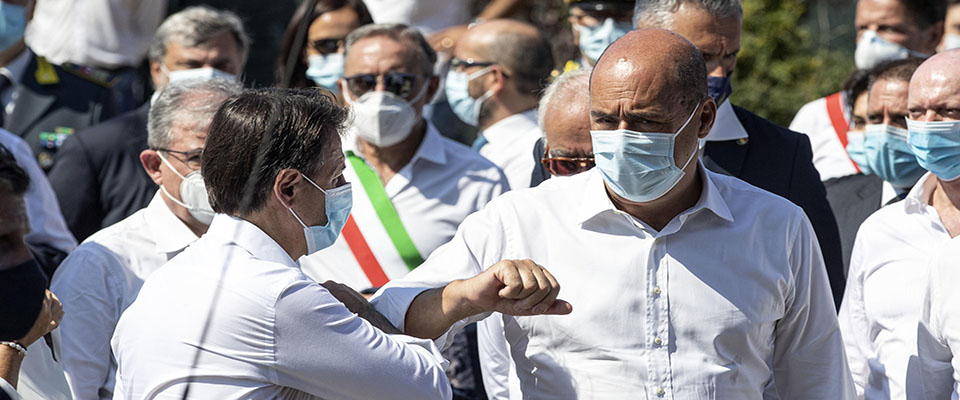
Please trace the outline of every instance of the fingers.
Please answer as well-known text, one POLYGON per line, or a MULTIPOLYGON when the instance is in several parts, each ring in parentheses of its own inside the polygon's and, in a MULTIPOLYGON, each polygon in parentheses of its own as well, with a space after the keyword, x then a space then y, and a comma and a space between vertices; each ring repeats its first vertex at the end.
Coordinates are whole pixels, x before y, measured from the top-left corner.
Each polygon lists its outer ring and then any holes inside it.
POLYGON ((517 315, 531 315, 548 313, 557 314, 566 314, 573 310, 566 301, 558 304, 556 300, 559 293, 560 287, 555 277, 545 269, 530 260, 504 261, 497 272, 497 276, 504 286, 500 289, 499 293, 503 307, 508 314, 517 315))
POLYGON ((62 319, 64 314, 62 304, 54 293, 48 290, 46 292, 47 296, 45 302, 45 306, 49 307, 50 321, 50 330, 56 329, 62 319))

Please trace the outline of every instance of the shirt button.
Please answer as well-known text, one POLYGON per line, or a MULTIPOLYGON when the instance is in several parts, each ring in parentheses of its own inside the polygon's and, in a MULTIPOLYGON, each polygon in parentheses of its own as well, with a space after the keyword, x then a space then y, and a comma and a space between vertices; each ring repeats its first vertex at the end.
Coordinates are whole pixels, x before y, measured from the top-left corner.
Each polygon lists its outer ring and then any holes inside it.
POLYGON ((653 342, 655 345, 660 346, 662 343, 662 339, 658 337, 654 339, 653 342))
POLYGON ((658 388, 657 390, 657 394, 659 397, 663 397, 665 394, 665 390, 662 388, 658 388))
POLYGON ((658 286, 653 288, 653 294, 659 296, 661 294, 661 290, 658 286))

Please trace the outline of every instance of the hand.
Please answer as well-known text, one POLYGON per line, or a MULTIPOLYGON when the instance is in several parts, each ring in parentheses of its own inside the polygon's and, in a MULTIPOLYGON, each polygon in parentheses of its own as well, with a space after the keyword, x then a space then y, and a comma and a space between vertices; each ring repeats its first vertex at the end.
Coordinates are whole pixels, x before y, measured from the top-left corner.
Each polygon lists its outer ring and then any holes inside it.
POLYGON ((557 299, 560 287, 557 281, 547 270, 530 260, 505 260, 496 264, 477 276, 460 282, 461 295, 471 309, 471 315, 488 311, 496 311, 509 315, 524 316, 544 314, 569 314, 573 307, 566 301, 557 299))
POLYGON ((346 306, 349 310, 370 323, 375 327, 389 334, 399 334, 403 333, 398 329, 384 316, 375 309, 373 307, 364 296, 347 286, 333 281, 328 280, 320 285, 326 289, 338 300, 346 306))
POLYGON ((28 347, 37 340, 53 330, 57 328, 63 316, 62 304, 52 291, 46 290, 46 295, 39 315, 33 326, 27 334, 17 341, 24 347, 28 347))

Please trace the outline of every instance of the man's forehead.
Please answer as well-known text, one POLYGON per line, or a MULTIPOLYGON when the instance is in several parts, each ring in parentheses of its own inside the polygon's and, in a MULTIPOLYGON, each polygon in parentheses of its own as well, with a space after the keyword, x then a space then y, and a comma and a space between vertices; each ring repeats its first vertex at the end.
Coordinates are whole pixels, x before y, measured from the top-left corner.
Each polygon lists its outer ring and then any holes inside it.
POLYGON ((352 45, 345 60, 345 69, 354 69, 364 72, 371 69, 393 69, 400 70, 414 68, 415 58, 415 51, 408 42, 398 41, 386 36, 374 36, 361 39, 352 45))
POLYGON ((860 0, 857 4, 855 18, 855 23, 859 25, 872 24, 894 24, 910 21, 906 12, 907 11, 903 3, 898 0, 860 0))
POLYGON ((912 78, 909 86, 910 102, 914 103, 932 101, 960 100, 960 78, 955 71, 951 71, 949 67, 927 67, 921 66, 912 78))
POLYGON ((868 98, 868 108, 873 109, 880 107, 905 107, 908 99, 908 82, 899 80, 881 80, 874 83, 868 98))

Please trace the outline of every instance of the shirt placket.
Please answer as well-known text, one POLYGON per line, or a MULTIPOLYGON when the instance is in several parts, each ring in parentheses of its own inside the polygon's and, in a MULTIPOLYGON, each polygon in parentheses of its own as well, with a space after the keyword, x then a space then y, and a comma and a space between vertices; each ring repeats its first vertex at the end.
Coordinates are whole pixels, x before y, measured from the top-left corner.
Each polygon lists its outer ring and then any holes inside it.
POLYGON ((669 357, 669 317, 668 286, 668 259, 666 250, 667 240, 666 236, 655 239, 650 251, 650 256, 647 263, 646 296, 646 312, 645 331, 648 335, 645 339, 648 357, 647 373, 648 381, 647 388, 650 399, 673 399, 672 376, 669 357))

